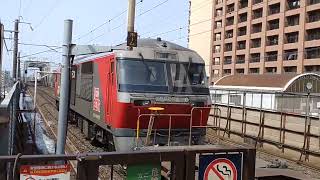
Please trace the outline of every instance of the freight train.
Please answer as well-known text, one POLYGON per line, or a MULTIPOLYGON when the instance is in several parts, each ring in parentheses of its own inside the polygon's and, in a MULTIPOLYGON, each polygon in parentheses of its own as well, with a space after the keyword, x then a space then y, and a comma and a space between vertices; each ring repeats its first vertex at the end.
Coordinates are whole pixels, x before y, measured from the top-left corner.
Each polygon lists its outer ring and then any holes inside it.
MULTIPOLYGON (((205 70, 204 60, 196 52, 173 43, 158 39, 138 39, 138 46, 128 51, 126 44, 115 46, 110 52, 76 57, 73 62, 71 70, 70 107, 73 115, 71 119, 75 120, 87 138, 101 143, 110 150, 123 151, 133 150, 138 145, 149 145, 144 143, 146 139, 150 137, 150 145, 187 145, 192 138, 192 144, 202 144, 206 133, 205 128, 208 119, 211 103, 205 70), (194 127, 190 132, 190 124, 194 127), (149 122, 153 119, 153 123, 149 122)), ((55 90, 57 97, 57 104, 60 88, 60 78, 57 74, 55 85, 55 90)))

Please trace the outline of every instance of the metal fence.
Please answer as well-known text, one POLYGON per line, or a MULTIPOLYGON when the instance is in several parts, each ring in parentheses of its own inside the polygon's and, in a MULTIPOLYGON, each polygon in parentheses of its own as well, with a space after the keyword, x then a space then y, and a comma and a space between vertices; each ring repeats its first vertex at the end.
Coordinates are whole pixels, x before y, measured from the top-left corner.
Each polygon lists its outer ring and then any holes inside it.
MULTIPOLYGON (((16 152, 21 150, 21 144, 18 140, 17 138, 20 135, 21 131, 19 131, 20 126, 19 125, 19 115, 17 110, 19 105, 19 101, 20 91, 21 90, 19 82, 16 82, 8 94, 5 98, 1 103, 0 108, 0 155, 11 155, 16 154, 16 152)), ((0 171, 7 171, 10 166, 5 166, 1 164, 0 167, 0 171)), ((6 177, 1 175, 0 174, 0 179, 5 179, 6 177)))
POLYGON ((11 90, 3 101, 1 102, 0 107, 0 129, 1 127, 0 134, 0 143, 1 147, 0 151, 0 155, 12 155, 14 152, 14 136, 16 128, 15 129, 16 124, 17 116, 18 101, 20 92, 19 82, 18 82, 16 83, 15 83, 11 90))
POLYGON ((211 95, 212 103, 219 105, 219 104, 224 105, 236 106, 241 107, 258 109, 265 110, 282 112, 303 115, 307 115, 307 111, 311 117, 318 117, 319 113, 319 109, 317 107, 317 103, 320 103, 320 94, 307 94, 279 92, 274 92, 266 93, 268 92, 245 91, 223 90, 211 90, 211 95), (309 107, 306 105, 309 104, 309 107))
MULTIPOLYGON (((155 163, 161 165, 163 169, 167 168, 169 178, 175 180, 194 180, 198 172, 195 167, 199 167, 197 157, 201 154, 219 154, 223 153, 227 154, 238 153, 242 153, 243 157, 242 175, 241 179, 254 179, 255 173, 255 149, 224 146, 183 146, 174 148, 170 147, 160 147, 152 149, 132 152, 116 152, 92 153, 73 155, 34 155, 12 156, 0 156, 0 164, 5 165, 9 163, 14 163, 13 168, 8 173, 12 174, 12 179, 19 179, 18 171, 21 165, 29 164, 27 165, 51 164, 55 162, 70 161, 75 161, 77 165, 74 170, 76 180, 96 180, 101 176, 99 169, 100 166, 107 166, 111 169, 103 179, 114 179, 115 170, 114 166, 120 165, 129 168, 130 165, 145 164, 155 163), (169 166, 164 166, 164 163, 169 164, 169 166)), ((126 173, 120 178, 125 180, 126 173)))

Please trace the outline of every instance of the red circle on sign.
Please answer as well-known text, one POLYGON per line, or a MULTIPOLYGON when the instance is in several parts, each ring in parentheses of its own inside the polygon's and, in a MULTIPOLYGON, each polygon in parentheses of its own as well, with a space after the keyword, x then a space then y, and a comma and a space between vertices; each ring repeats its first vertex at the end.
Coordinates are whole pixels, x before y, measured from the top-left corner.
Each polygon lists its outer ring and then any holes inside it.
POLYGON ((215 167, 217 164, 221 163, 225 163, 230 166, 233 173, 234 173, 233 178, 233 180, 237 180, 237 170, 233 162, 228 159, 223 158, 219 158, 217 159, 216 159, 209 164, 206 169, 204 173, 204 179, 207 180, 208 180, 209 174, 209 173, 211 170, 218 176, 220 180, 224 180, 224 179, 220 173, 219 173, 215 167))

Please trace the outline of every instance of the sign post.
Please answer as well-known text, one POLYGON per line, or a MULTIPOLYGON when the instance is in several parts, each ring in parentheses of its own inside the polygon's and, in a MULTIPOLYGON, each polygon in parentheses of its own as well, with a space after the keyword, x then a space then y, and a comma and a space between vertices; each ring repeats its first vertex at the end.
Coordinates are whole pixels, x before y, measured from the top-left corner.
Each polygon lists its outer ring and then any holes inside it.
POLYGON ((242 176, 243 154, 241 153, 235 153, 233 154, 220 154, 200 155, 199 158, 199 180, 242 180, 242 176))

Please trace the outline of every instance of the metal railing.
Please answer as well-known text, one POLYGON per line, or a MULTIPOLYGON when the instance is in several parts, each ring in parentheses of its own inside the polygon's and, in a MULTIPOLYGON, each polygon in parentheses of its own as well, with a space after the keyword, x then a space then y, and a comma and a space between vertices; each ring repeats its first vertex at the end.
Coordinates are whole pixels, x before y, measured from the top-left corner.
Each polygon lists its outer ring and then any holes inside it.
MULTIPOLYGON (((22 146, 21 122, 21 118, 19 118, 19 100, 21 88, 20 86, 20 82, 18 80, 13 86, 8 94, 5 98, 1 103, 0 108, 0 155, 11 155, 16 154, 21 151, 22 151, 23 147, 22 146)), ((4 166, 0 164, 0 171, 7 171, 7 169, 11 167, 9 166, 4 166)), ((2 174, 0 174, 0 179, 2 179, 6 178, 6 175, 2 174)))
MULTIPOLYGON (((89 180, 108 179, 114 179, 116 171, 114 167, 117 166, 124 171, 121 179, 125 179, 127 172, 120 166, 125 166, 128 168, 132 165, 159 164, 163 165, 162 169, 167 168, 168 172, 167 173, 170 179, 175 180, 194 180, 197 173, 196 169, 199 165, 196 158, 201 154, 205 154, 238 153, 243 153, 243 158, 242 175, 241 179, 254 179, 255 173, 255 158, 256 154, 254 148, 235 147, 227 146, 197 146, 196 148, 192 147, 172 148, 157 148, 149 150, 145 150, 132 152, 115 152, 93 153, 88 153, 73 155, 36 155, 0 156, 0 164, 3 165, 15 163, 15 168, 7 172, 11 174, 17 179, 19 176, 17 172, 20 169, 21 165, 40 165, 51 164, 58 162, 76 161, 76 166, 73 172, 76 180, 89 180), (108 166, 108 170, 102 179, 100 176, 101 171, 100 166, 108 166), (168 167, 163 164, 161 164, 170 162, 168 167)), ((13 178, 8 179, 12 180, 13 178)))
POLYGON ((135 149, 138 149, 140 145, 139 142, 140 142, 144 143, 141 139, 140 132, 141 134, 141 122, 143 117, 149 117, 148 122, 148 129, 144 145, 149 146, 150 145, 149 140, 151 134, 150 131, 153 131, 154 137, 153 141, 153 145, 155 145, 157 130, 158 129, 153 128, 154 126, 154 118, 157 118, 164 117, 168 118, 168 126, 167 131, 168 133, 167 146, 170 146, 172 130, 172 123, 173 117, 177 118, 178 117, 182 117, 190 119, 189 125, 188 144, 189 146, 192 145, 192 135, 193 137, 192 130, 194 128, 203 128, 207 130, 207 128, 212 128, 217 129, 220 125, 220 120, 219 116, 221 116, 221 111, 219 108, 215 107, 193 107, 190 112, 190 114, 163 114, 157 113, 143 114, 139 114, 137 121, 136 134, 136 140, 135 145, 136 145, 135 149), (209 111, 213 110, 214 111, 217 118, 213 126, 209 126, 206 124, 202 124, 207 120, 204 120, 203 115, 205 110, 209 111), (194 112, 196 111, 200 112, 200 120, 199 125, 193 125, 194 112))

